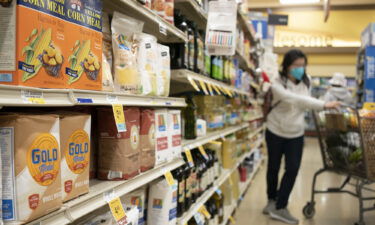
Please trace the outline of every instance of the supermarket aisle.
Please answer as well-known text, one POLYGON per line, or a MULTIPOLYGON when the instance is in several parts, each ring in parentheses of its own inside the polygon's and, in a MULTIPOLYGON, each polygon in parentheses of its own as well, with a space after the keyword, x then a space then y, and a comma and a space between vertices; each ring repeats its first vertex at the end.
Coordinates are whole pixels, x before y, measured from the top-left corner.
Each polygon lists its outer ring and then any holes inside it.
MULTIPOLYGON (((303 162, 297 182, 289 203, 289 208, 292 213, 300 219, 300 225, 353 225, 358 219, 358 201, 354 198, 346 194, 326 195, 318 195, 316 209, 317 211, 315 217, 311 220, 305 220, 302 213, 302 209, 308 200, 311 192, 312 177, 314 173, 322 164, 317 139, 307 138, 306 142, 303 162)), ((266 185, 265 181, 266 163, 262 166, 240 207, 236 213, 236 225, 282 225, 283 223, 278 222, 269 218, 261 213, 266 203, 266 195, 265 191, 266 185)), ((343 179, 335 174, 323 174, 318 181, 318 187, 326 187, 339 184, 343 179)), ((366 225, 375 225, 375 211, 365 214, 366 225)))

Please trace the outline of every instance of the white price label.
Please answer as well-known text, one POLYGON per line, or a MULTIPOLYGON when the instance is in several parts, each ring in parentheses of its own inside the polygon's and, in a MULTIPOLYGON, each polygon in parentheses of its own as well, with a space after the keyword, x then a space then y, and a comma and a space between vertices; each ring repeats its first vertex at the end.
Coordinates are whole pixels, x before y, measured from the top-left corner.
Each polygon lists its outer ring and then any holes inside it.
POLYGON ((45 104, 45 100, 43 96, 43 92, 39 91, 21 90, 21 97, 24 103, 39 104, 45 104))
POLYGON ((113 103, 118 103, 118 96, 114 95, 107 95, 107 101, 112 104, 113 103))
POLYGON ((103 193, 103 199, 107 202, 109 202, 117 197, 117 195, 115 193, 114 189, 112 189, 103 193))
POLYGON ((163 34, 163 35, 167 35, 167 24, 166 26, 165 22, 161 21, 159 21, 159 32, 163 34))

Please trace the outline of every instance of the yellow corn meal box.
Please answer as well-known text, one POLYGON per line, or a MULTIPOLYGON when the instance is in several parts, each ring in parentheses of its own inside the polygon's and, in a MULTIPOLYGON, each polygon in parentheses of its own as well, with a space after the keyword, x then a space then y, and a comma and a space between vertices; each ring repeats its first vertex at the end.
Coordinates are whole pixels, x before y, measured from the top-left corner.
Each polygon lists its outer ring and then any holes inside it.
POLYGON ((22 224, 47 214, 61 207, 62 203, 61 190, 61 168, 60 164, 61 160, 60 149, 59 126, 59 117, 56 115, 37 115, 11 114, 11 115, 0 115, 0 140, 1 154, 3 162, 2 172, 3 178, 3 220, 6 222, 11 222, 15 224, 22 224))
POLYGON ((89 171, 91 146, 90 145, 91 116, 87 114, 60 114, 60 131, 61 153, 61 162, 62 196, 64 202, 89 192, 89 171))
POLYGON ((0 42, 0 84, 16 85, 47 88, 78 88, 96 90, 101 90, 101 82, 96 83, 96 78, 101 79, 101 43, 101 18, 102 2, 98 0, 89 1, 73 0, 18 0, 0 4, 0 27, 3 36, 0 42))
POLYGON ((67 62, 65 70, 65 74, 67 75, 67 84, 69 88, 76 89, 102 90, 102 0, 92 0, 88 1, 78 0, 70 0, 70 4, 66 4, 66 20, 73 23, 69 30, 69 34, 67 38, 66 46, 68 51, 67 62))

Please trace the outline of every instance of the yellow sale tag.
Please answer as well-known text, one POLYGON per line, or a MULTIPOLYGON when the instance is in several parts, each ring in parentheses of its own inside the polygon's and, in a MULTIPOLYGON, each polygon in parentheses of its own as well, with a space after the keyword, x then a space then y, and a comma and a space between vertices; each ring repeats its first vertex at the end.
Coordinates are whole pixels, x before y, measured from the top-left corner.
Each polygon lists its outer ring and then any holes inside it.
POLYGON ((375 103, 367 102, 365 104, 364 102, 363 109, 371 110, 371 111, 375 110, 375 103))
POLYGON ((206 95, 210 95, 209 94, 206 87, 205 83, 201 80, 199 80, 200 85, 203 91, 206 95))
POLYGON ((224 88, 225 92, 231 97, 232 97, 232 93, 228 90, 230 89, 224 88))
POLYGON ((195 82, 191 77, 188 77, 188 80, 195 90, 199 92, 200 90, 198 86, 195 82))
POLYGON ((214 95, 212 85, 208 83, 207 85, 210 95, 213 96, 214 95))
POLYGON ((194 166, 194 162, 192 157, 190 149, 186 149, 185 152, 185 154, 187 158, 188 162, 190 166, 194 166))
POLYGON ((112 104, 113 111, 116 125, 118 132, 126 132, 126 128, 124 112, 123 107, 121 104, 112 104))
POLYGON ((45 104, 45 99, 43 98, 28 98, 28 100, 30 103, 37 104, 45 104))
POLYGON ((213 85, 214 90, 218 93, 217 94, 221 95, 222 94, 218 87, 215 85, 213 85))
POLYGON ((207 219, 210 219, 211 218, 211 214, 210 214, 204 204, 199 210, 200 213, 204 215, 207 219))
POLYGON ((119 197, 118 197, 108 202, 110 209, 112 213, 112 214, 117 222, 124 221, 126 220, 126 215, 122 205, 121 201, 119 197))
POLYGON ((200 152, 206 160, 208 160, 208 156, 204 148, 202 147, 204 146, 199 146, 198 148, 200 152))
POLYGON ((235 224, 236 223, 235 219, 231 216, 230 215, 229 219, 232 224, 235 224))
POLYGON ((164 175, 168 184, 171 186, 173 186, 175 183, 175 181, 171 172, 169 171, 164 174, 164 175))
POLYGON ((214 140, 208 142, 210 143, 219 145, 223 143, 222 142, 216 141, 212 141, 214 140))

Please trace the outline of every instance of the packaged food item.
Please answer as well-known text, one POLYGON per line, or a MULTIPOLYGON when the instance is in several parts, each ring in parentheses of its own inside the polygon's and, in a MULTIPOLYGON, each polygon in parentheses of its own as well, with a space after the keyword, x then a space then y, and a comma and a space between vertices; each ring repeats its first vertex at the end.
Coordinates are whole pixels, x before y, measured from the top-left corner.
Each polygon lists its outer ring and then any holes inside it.
POLYGON ((117 12, 114 12, 111 28, 112 30, 112 42, 114 57, 114 81, 115 91, 124 92, 130 94, 138 94, 140 91, 141 85, 137 68, 136 59, 136 55, 137 45, 135 41, 135 35, 140 34, 143 28, 143 22, 134 19, 117 12))
POLYGON ((103 44, 102 66, 102 90, 105 91, 113 91, 114 89, 112 71, 113 60, 112 51, 112 38, 108 12, 103 12, 102 22, 103 44))
POLYGON ((197 129, 197 134, 198 138, 200 136, 205 136, 207 132, 207 122, 205 120, 201 119, 197 119, 197 125, 196 123, 197 129))
POLYGON ((179 110, 168 110, 168 133, 169 137, 168 139, 170 148, 174 158, 180 157, 182 148, 181 141, 181 111, 179 110))
MULTIPOLYGON (((2 32, 0 44, 0 84, 17 85, 47 88, 66 88, 66 78, 62 69, 67 60, 66 42, 67 32, 70 26, 64 19, 64 17, 57 17, 58 13, 48 8, 44 2, 39 4, 34 1, 9 1, 8 5, 0 4, 0 28, 2 32)), ((59 7, 64 7, 60 10, 64 10, 65 5, 56 1, 51 2, 59 7)))
POLYGON ((137 62, 137 66, 141 82, 141 95, 156 95, 156 89, 157 91, 156 82, 157 62, 158 54, 157 45, 157 41, 156 37, 149 34, 141 33, 136 36, 136 40, 138 44, 137 62))
POLYGON ((145 214, 144 216, 145 211, 146 197, 146 187, 141 187, 143 188, 137 189, 137 190, 125 195, 124 198, 123 204, 127 207, 126 210, 131 209, 135 207, 138 211, 138 223, 136 224, 143 225, 145 220, 145 214))
POLYGON ((155 165, 159 165, 163 163, 168 161, 168 158, 171 158, 171 154, 168 138, 168 129, 167 125, 168 115, 168 110, 166 109, 159 109, 155 110, 155 122, 156 130, 155 128, 156 146, 156 151, 155 156, 156 160, 155 165))
POLYGON ((160 17, 164 18, 165 16, 165 8, 166 0, 152 0, 152 10, 156 12, 160 17))
MULTIPOLYGON (((90 218, 82 222, 78 223, 80 225, 117 225, 120 223, 117 223, 112 214, 108 208, 108 211, 102 212, 102 211, 94 213, 99 215, 90 218)), ((126 214, 126 221, 120 224, 125 225, 138 225, 138 215, 139 217, 138 209, 135 207, 129 207, 127 208, 125 204, 122 204, 126 214)))
POLYGON ((99 125, 98 123, 99 137, 98 162, 98 178, 106 180, 118 180, 129 179, 139 174, 140 165, 140 161, 139 157, 140 153, 140 137, 139 133, 140 127, 140 112, 139 108, 133 107, 124 107, 124 113, 126 124, 126 132, 119 133, 116 126, 112 109, 110 108, 100 108, 98 111, 98 117, 99 125))
POLYGON ((174 0, 165 0, 165 15, 164 17, 169 23, 174 24, 174 0))
POLYGON ((0 116, 0 141, 2 162, 3 190, 2 194, 3 214, 3 220, 16 223, 25 223, 32 220, 47 214, 61 207, 62 203, 61 190, 61 172, 60 167, 61 163, 60 152, 59 123, 59 117, 56 115, 39 115, 12 114, 0 116))
MULTIPOLYGON (((149 191, 149 195, 147 217, 147 225, 175 225, 177 221, 177 185, 170 186, 164 178, 150 185, 149 191)), ((177 180, 175 180, 175 184, 177 184, 177 180)))
POLYGON ((140 138, 140 143, 141 147, 140 156, 140 168, 141 172, 144 172, 154 167, 155 163, 155 152, 156 148, 155 143, 155 114, 153 109, 142 109, 141 111, 141 115, 140 138))
POLYGON ((170 68, 171 68, 170 58, 169 47, 164 45, 158 44, 158 57, 159 61, 158 66, 159 66, 156 79, 156 91, 157 91, 156 95, 159 96, 169 97, 170 87, 170 80, 171 72, 170 68))
POLYGON ((83 5, 81 1, 66 1, 66 11, 65 13, 67 22, 75 25, 71 27, 67 30, 65 45, 64 47, 69 51, 65 72, 68 78, 68 88, 77 89, 102 90, 102 54, 103 48, 102 44, 103 40, 102 31, 102 0, 92 0, 90 1, 85 1, 83 5))
POLYGON ((87 114, 60 114, 60 132, 61 154, 61 163, 62 197, 64 202, 89 192, 89 170, 91 149, 90 146, 91 116, 87 114))

